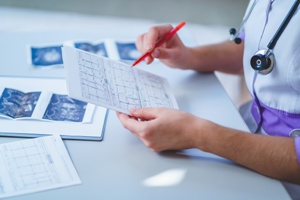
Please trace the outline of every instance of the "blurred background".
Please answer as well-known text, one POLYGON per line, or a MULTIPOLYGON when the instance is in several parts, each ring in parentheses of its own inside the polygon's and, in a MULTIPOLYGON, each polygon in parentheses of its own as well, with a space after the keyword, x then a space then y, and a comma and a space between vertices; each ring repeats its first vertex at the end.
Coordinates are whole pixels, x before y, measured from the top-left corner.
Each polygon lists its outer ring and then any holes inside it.
POLYGON ((244 14, 247 5, 249 1, 247 0, 150 0, 73 0, 53 0, 49 1, 43 0, 0 0, 0 6, 5 6, 21 8, 29 8, 52 11, 63 11, 72 12, 95 15, 121 17, 151 19, 160 22, 169 22, 185 20, 191 22, 206 25, 222 25, 230 27, 239 25, 244 14))
MULTIPOLYGON (((130 32, 134 39, 140 34, 146 31, 154 23, 171 23, 176 24, 181 21, 186 20, 187 26, 178 34, 183 34, 187 45, 201 45, 223 41, 229 38, 228 31, 230 27, 239 27, 248 4, 250 0, 146 0, 50 0, 0 0, 0 33, 4 33, 19 32, 19 36, 26 37, 21 33, 28 32, 70 31, 75 32, 84 30, 91 32, 110 32, 117 30, 118 34, 124 35, 126 32, 130 32), (142 31, 133 30, 135 27, 144 27, 142 31), (130 28, 131 31, 118 31, 125 28, 130 28)), ((237 107, 249 99, 249 94, 245 87, 243 77, 219 73, 215 73, 232 100, 237 107)))

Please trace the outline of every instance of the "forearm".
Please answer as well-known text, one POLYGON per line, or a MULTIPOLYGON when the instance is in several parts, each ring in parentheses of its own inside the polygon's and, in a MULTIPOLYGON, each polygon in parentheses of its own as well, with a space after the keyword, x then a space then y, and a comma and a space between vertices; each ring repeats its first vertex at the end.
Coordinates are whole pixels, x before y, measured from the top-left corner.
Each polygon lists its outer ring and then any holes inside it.
POLYGON ((211 45, 195 47, 189 49, 190 58, 188 62, 189 62, 188 66, 197 71, 202 72, 209 72, 218 71, 226 73, 235 74, 243 74, 243 53, 244 45, 243 43, 239 45, 229 41, 226 41, 221 43, 211 45))
POLYGON ((254 134, 251 134, 223 127, 215 124, 211 124, 211 130, 200 144, 199 148, 205 151, 210 152, 231 160, 246 167, 265 175, 274 178, 295 183, 300 185, 300 169, 297 158, 293 139, 289 138, 277 137, 254 134))

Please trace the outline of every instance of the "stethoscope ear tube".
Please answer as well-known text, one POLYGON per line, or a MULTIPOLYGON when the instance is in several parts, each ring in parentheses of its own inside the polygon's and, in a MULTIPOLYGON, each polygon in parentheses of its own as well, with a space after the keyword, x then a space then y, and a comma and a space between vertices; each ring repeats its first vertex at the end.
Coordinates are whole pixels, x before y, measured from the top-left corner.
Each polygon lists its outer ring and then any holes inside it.
POLYGON ((300 0, 296 0, 291 8, 283 21, 273 37, 269 43, 267 47, 271 50, 274 48, 278 40, 288 24, 296 11, 299 5, 300 1, 300 0))
MULTIPOLYGON (((295 2, 284 19, 276 32, 272 38, 267 46, 269 48, 266 50, 260 50, 251 58, 250 63, 252 68, 257 71, 261 74, 267 74, 271 72, 274 66, 275 59, 272 51, 281 35, 290 21, 297 9, 300 3, 300 0, 296 0, 295 2)), ((247 15, 242 22, 242 23, 238 31, 232 27, 229 31, 231 36, 230 40, 236 42, 234 43, 239 44, 243 41, 242 40, 239 36, 241 30, 242 30, 252 11, 257 2, 257 0, 255 0, 250 9, 250 10, 247 15)))
POLYGON ((229 32, 231 36, 230 39, 230 41, 237 43, 235 44, 239 44, 243 41, 242 40, 239 36, 241 32, 244 27, 244 25, 247 21, 253 10, 258 0, 255 0, 252 5, 250 9, 244 18, 238 30, 237 30, 234 28, 230 28, 229 32))

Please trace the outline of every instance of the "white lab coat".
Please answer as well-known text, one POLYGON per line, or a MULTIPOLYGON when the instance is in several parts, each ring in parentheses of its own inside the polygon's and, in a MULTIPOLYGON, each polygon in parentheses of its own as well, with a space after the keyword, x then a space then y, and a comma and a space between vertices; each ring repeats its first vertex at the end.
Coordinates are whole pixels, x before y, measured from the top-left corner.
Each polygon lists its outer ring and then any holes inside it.
MULTIPOLYGON (((255 72, 250 65, 250 61, 252 57, 258 50, 267 49, 267 45, 273 37, 294 3, 296 0, 258 0, 256 4, 244 25, 241 35, 244 35, 245 48, 243 61, 246 84, 253 97, 255 92, 260 103, 279 114, 279 119, 290 120, 284 116, 295 116, 297 120, 292 129, 300 129, 300 7, 299 7, 279 39, 273 50, 275 57, 275 64, 273 69, 270 74, 264 75, 258 74, 254 83, 255 72)), ((249 107, 251 103, 241 109, 244 118, 251 131, 256 130, 257 123, 254 119, 249 107)), ((300 186, 291 185, 284 183, 286 187, 293 199, 300 199, 300 186)), ((272 133, 272 129, 268 130, 268 123, 266 120, 265 126, 267 130, 261 129, 261 133, 276 135, 272 133)), ((290 131, 282 131, 279 135, 289 137, 290 131)), ((246 16, 255 0, 251 0, 245 15, 246 16)))

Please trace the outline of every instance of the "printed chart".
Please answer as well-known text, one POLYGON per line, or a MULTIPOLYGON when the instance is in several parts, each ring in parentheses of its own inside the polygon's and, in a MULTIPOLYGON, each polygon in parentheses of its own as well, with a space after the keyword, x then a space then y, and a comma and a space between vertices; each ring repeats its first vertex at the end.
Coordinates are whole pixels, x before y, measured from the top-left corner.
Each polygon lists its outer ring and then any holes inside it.
MULTIPOLYGON (((75 98, 81 97, 80 99, 121 112, 128 113, 131 108, 154 107, 160 107, 177 108, 177 104, 174 96, 166 79, 156 75, 130 66, 124 63, 109 59, 71 48, 67 48, 66 51, 73 51, 78 68, 78 76, 71 76, 73 75, 68 66, 68 59, 75 59, 67 56, 64 57, 67 73, 69 74, 67 77, 68 87, 74 87, 73 82, 80 82, 80 95, 75 89, 69 89, 69 95, 75 98), (76 93, 75 95, 72 91, 76 93)), ((74 69, 74 64, 72 64, 72 68, 74 69)), ((67 53, 64 55, 72 55, 67 53)))
POLYGON ((77 184, 81 182, 74 167, 67 153, 59 136, 53 137, 50 136, 41 138, 28 140, 0 145, 0 159, 1 163, 0 172, 0 198, 3 197, 12 196, 25 193, 32 192, 59 187, 66 186, 70 184, 77 184))

